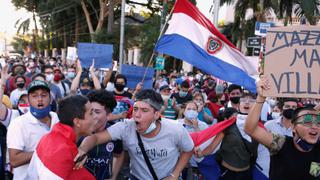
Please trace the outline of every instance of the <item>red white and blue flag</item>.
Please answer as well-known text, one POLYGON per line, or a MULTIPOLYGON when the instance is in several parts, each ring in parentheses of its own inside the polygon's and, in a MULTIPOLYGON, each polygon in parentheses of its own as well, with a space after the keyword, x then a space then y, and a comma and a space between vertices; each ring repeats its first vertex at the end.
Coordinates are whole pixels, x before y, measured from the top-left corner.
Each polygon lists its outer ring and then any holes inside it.
POLYGON ((252 92, 256 92, 255 78, 257 77, 258 71, 252 63, 221 33, 213 25, 196 7, 187 0, 177 0, 173 12, 168 28, 164 34, 157 43, 155 49, 156 52, 163 53, 178 58, 187 62, 209 74, 223 80, 243 86, 252 92))

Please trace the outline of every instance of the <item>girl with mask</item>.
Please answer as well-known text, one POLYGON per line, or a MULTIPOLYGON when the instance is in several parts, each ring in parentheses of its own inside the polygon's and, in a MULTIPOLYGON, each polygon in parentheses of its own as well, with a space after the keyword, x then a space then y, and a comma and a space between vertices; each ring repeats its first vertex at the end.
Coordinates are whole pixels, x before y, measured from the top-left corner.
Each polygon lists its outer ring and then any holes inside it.
POLYGON ((178 122, 182 123, 185 128, 190 132, 195 132, 203 130, 207 128, 208 127, 207 124, 203 122, 198 119, 198 106, 196 102, 195 102, 192 101, 187 103, 183 113, 184 118, 183 119, 179 119, 178 122))
MULTIPOLYGON (((208 126, 207 124, 203 122, 198 119, 198 106, 196 102, 192 101, 187 103, 183 113, 184 117, 183 119, 179 119, 178 122, 182 124, 187 130, 189 133, 194 132, 201 131, 207 128, 208 126)), ((189 162, 189 167, 185 168, 183 172, 183 179, 187 179, 185 178, 189 175, 190 177, 190 171, 194 180, 195 179, 198 178, 199 174, 199 172, 197 168, 198 167, 197 165, 195 156, 192 156, 192 157, 189 162)))
POLYGON ((215 124, 217 122, 216 119, 214 119, 210 111, 206 106, 205 108, 205 103, 203 95, 199 92, 195 92, 193 95, 193 101, 197 104, 198 108, 198 118, 199 120, 208 124, 211 125, 215 124))

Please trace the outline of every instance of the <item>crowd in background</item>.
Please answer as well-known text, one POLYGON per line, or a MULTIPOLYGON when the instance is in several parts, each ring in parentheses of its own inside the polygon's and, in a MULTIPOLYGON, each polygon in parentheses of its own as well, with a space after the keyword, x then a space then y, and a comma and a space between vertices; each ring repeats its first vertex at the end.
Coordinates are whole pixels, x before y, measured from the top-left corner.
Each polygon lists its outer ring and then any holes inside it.
MULTIPOLYGON (((112 68, 108 70, 95 69, 93 62, 91 68, 82 68, 80 61, 66 62, 58 58, 36 58, 10 59, 3 57, 1 65, 0 110, 1 144, 1 177, 10 177, 13 173, 13 179, 28 179, 28 165, 42 136, 50 132, 54 124, 63 118, 63 113, 73 113, 73 111, 61 111, 57 112, 60 106, 71 103, 67 101, 58 103, 67 97, 77 95, 85 96, 92 105, 95 127, 92 132, 84 133, 79 133, 80 138, 77 143, 78 147, 83 140, 84 136, 93 133, 104 132, 107 127, 112 138, 104 138, 112 141, 97 146, 89 152, 84 166, 96 179, 115 179, 136 178, 130 176, 130 170, 132 165, 140 166, 140 161, 135 160, 130 152, 129 142, 115 132, 123 130, 115 124, 125 123, 126 119, 135 118, 135 102, 145 102, 143 93, 150 93, 144 90, 143 83, 138 83, 135 89, 127 87, 127 78, 112 68), (34 120, 45 120, 49 113, 50 120, 48 124, 35 124, 34 120), (17 121, 25 121, 30 117, 30 122, 24 124, 17 121), (128 150, 130 158, 125 154, 128 150), (133 163, 128 166, 129 160, 133 163)), ((204 156, 214 155, 219 168, 219 179, 252 179, 251 167, 257 165, 265 177, 269 178, 270 168, 270 149, 245 130, 245 122, 255 103, 261 103, 259 118, 261 125, 270 132, 290 137, 294 136, 293 129, 294 112, 298 107, 319 106, 320 100, 308 98, 280 98, 268 97, 264 100, 261 95, 250 92, 238 85, 225 82, 200 71, 192 72, 170 72, 163 70, 157 72, 153 82, 153 92, 162 97, 159 101, 151 99, 151 104, 160 115, 161 121, 174 121, 179 124, 189 133, 202 131, 220 122, 236 117, 236 122, 216 135, 214 139, 209 142, 205 148, 194 147, 189 144, 179 145, 181 152, 188 152, 192 150, 192 156, 178 176, 184 179, 204 179, 205 174, 197 167, 204 156), (161 107, 157 108, 153 101, 158 101, 161 107)), ((133 170, 134 175, 140 179, 143 173, 133 170)), ((170 176, 176 178, 176 174, 170 173, 160 177, 163 178, 170 176)), ((151 123, 146 129, 152 132, 151 123)), ((73 98, 74 103, 79 100, 73 98)), ((166 123, 161 125, 166 128, 166 123)), ((150 97, 156 96, 151 93, 150 97)), ((81 132, 86 130, 80 128, 81 132)), ((153 167, 158 172, 157 167, 153 167)))

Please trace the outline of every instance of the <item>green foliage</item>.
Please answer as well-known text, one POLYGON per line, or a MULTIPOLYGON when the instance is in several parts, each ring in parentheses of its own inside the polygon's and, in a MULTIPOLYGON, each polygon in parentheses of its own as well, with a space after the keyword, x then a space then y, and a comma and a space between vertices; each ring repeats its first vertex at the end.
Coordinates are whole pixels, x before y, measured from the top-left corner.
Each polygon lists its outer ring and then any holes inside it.
POLYGON ((152 55, 155 44, 157 41, 159 36, 160 30, 160 16, 155 15, 146 22, 141 28, 140 35, 139 33, 141 52, 141 59, 144 64, 147 65, 150 57, 152 55))
POLYGON ((306 18, 311 25, 316 25, 317 21, 317 15, 319 18, 319 10, 318 6, 320 6, 320 0, 298 0, 297 4, 299 5, 298 8, 295 9, 295 13, 300 19, 304 17, 306 18))
POLYGON ((25 40, 24 38, 20 36, 15 36, 17 37, 14 37, 12 42, 11 43, 11 44, 16 52, 22 54, 23 54, 23 50, 28 46, 30 42, 25 40))

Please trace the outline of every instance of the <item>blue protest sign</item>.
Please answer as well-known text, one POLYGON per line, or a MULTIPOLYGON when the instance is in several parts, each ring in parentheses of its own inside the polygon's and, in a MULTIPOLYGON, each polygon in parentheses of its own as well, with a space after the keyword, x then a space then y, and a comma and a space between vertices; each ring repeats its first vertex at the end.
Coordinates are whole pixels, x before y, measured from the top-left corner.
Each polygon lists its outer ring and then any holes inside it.
POLYGON ((78 52, 78 56, 81 62, 82 67, 86 68, 91 66, 92 62, 93 58, 95 62, 95 68, 110 68, 112 65, 112 63, 113 45, 107 44, 86 43, 85 43, 79 43, 77 44, 78 52))
POLYGON ((144 79, 143 89, 150 89, 152 88, 154 72, 154 69, 149 67, 142 67, 138 66, 128 65, 123 64, 121 68, 122 68, 122 74, 126 76, 127 80, 127 87, 130 88, 134 89, 138 83, 142 81, 145 73, 146 71, 146 76, 144 79))

